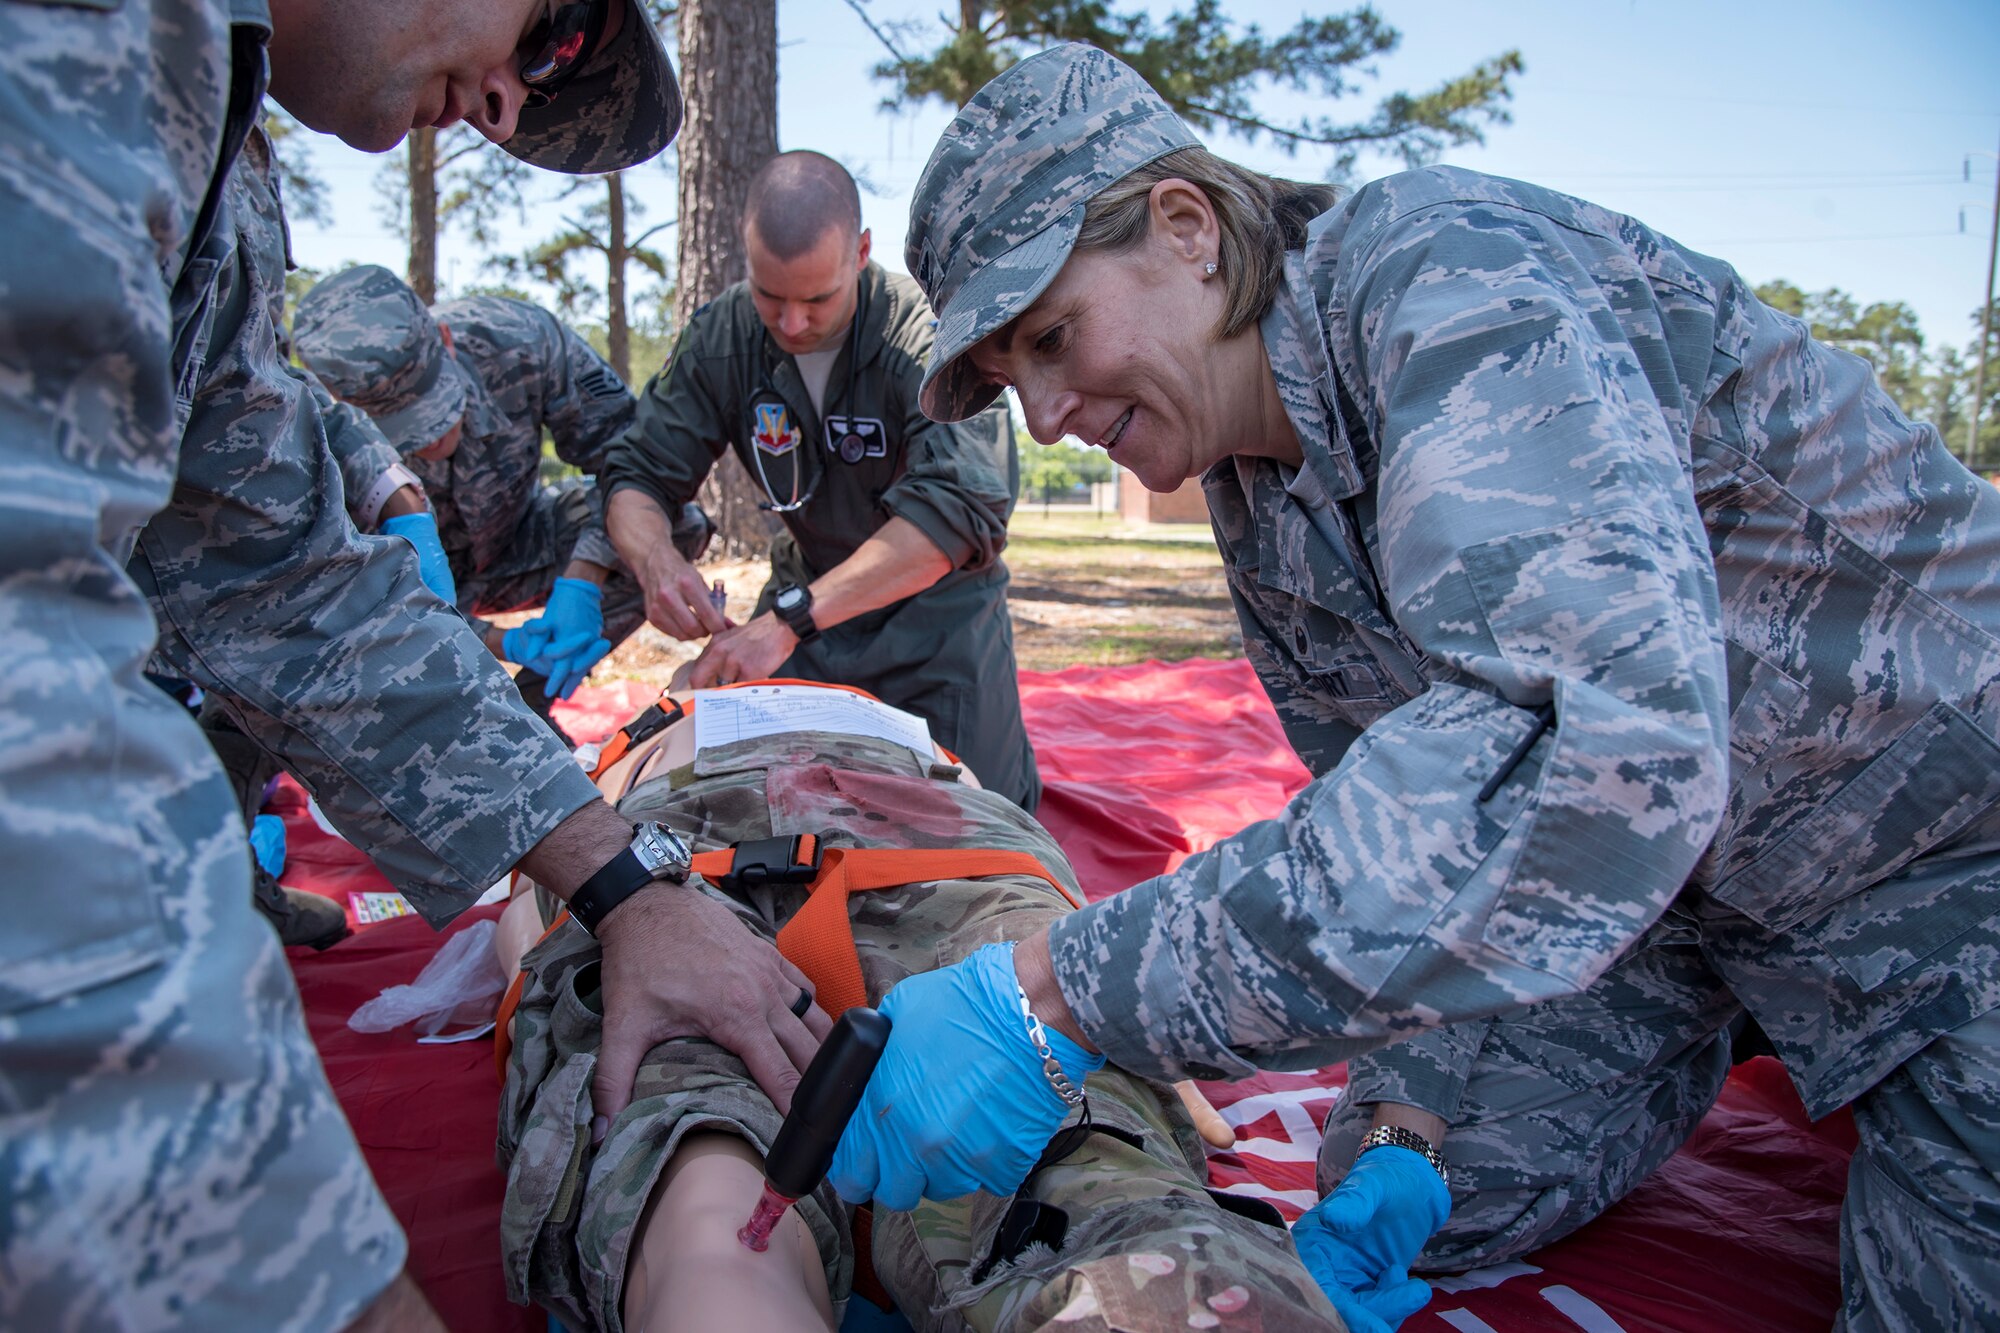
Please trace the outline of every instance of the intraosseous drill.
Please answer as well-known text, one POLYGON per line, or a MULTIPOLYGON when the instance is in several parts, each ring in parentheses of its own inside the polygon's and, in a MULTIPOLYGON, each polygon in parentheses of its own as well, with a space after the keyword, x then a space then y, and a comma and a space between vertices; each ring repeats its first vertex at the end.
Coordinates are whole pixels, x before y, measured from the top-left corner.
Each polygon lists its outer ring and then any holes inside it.
POLYGON ((843 1012, 807 1069, 794 1093, 792 1106, 772 1144, 766 1160, 763 1191, 749 1221, 738 1232, 739 1241, 754 1252, 765 1252, 772 1229, 793 1202, 814 1190, 825 1177, 842 1134, 885 1047, 891 1027, 889 1020, 876 1010, 856 1006, 843 1012))

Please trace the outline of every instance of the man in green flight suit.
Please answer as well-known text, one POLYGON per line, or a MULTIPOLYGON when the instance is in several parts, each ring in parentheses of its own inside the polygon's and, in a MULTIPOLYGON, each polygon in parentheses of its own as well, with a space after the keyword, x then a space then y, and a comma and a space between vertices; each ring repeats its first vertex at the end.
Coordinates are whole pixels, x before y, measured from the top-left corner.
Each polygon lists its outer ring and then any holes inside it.
POLYGON ((650 621, 683 641, 713 636, 679 683, 698 688, 775 675, 857 686, 926 719, 943 745, 971 765, 986 785, 1033 811, 1041 786, 1022 722, 1002 559, 1019 466, 1004 405, 956 426, 928 421, 916 396, 933 338, 932 314, 915 282, 872 265, 854 180, 837 162, 813 151, 774 156, 752 180, 744 225, 750 277, 694 313, 666 366, 645 388, 633 426, 611 446, 600 476, 611 540, 640 581, 650 621), (732 448, 785 526, 772 548, 772 575, 748 624, 731 627, 711 602, 702 576, 673 548, 667 517, 690 501, 725 448, 732 448))

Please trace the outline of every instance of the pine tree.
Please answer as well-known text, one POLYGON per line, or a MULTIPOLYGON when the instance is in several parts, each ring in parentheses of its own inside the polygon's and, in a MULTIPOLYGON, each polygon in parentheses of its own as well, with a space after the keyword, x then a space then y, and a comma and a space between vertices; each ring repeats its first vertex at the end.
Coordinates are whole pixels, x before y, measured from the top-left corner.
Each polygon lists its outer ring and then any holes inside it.
POLYGON ((1393 155, 1411 167, 1433 160, 1447 147, 1483 143, 1485 128, 1508 123, 1509 79, 1525 70, 1519 51, 1506 51, 1424 93, 1389 93, 1364 120, 1345 121, 1322 115, 1284 124, 1257 112, 1253 96, 1262 85, 1282 86, 1335 99, 1351 95, 1372 72, 1369 62, 1397 50, 1402 34, 1367 5, 1344 14, 1305 18, 1284 33, 1268 37, 1257 24, 1240 25, 1225 17, 1219 0, 1200 0, 1157 21, 1144 11, 1114 12, 1104 0, 958 0, 956 21, 945 18, 945 30, 926 55, 904 47, 937 35, 923 24, 875 22, 862 0, 846 0, 890 53, 873 71, 893 88, 883 105, 894 109, 932 99, 961 106, 991 78, 1029 53, 1063 41, 1098 46, 1134 66, 1192 128, 1208 133, 1219 129, 1251 140, 1268 139, 1289 153, 1311 147, 1333 150, 1328 177, 1347 177, 1363 148, 1393 155))

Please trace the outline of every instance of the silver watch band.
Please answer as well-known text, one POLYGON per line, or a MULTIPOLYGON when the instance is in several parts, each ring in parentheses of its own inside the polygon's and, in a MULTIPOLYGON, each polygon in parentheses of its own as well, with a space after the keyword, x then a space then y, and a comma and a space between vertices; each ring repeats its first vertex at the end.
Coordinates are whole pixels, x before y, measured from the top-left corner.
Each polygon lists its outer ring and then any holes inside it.
POLYGON ((1405 1127, 1384 1125, 1371 1129, 1362 1139, 1356 1155, 1357 1159, 1371 1149, 1386 1146, 1402 1147, 1422 1155, 1438 1173, 1441 1179, 1449 1183, 1449 1174, 1443 1153, 1420 1134, 1405 1127))

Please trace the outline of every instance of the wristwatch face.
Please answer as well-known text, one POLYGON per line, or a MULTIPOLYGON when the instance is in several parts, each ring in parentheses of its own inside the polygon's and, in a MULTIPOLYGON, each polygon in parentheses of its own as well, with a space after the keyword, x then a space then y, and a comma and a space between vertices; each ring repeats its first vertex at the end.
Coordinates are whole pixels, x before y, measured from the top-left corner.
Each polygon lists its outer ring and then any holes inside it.
POLYGON ((786 587, 777 593, 774 600, 774 605, 780 609, 788 611, 800 605, 805 600, 805 590, 795 585, 786 587))
POLYGON ((666 825, 648 822, 637 824, 631 850, 644 868, 655 878, 686 879, 691 859, 690 850, 682 839, 666 825))

